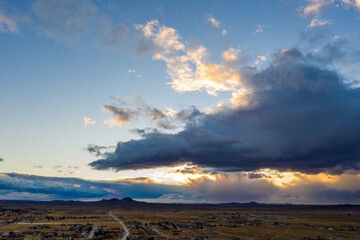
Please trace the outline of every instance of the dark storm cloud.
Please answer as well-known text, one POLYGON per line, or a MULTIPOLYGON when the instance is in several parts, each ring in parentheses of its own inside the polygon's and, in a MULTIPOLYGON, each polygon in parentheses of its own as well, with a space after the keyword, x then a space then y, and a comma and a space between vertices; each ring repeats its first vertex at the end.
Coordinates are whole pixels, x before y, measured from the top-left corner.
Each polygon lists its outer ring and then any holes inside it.
POLYGON ((321 26, 323 27, 315 28, 311 28, 305 31, 301 31, 299 34, 299 44, 303 44, 309 47, 326 42, 328 41, 330 33, 327 26, 321 26))
POLYGON ((5 192, 0 191, 0 198, 3 198, 2 194, 10 198, 9 192, 17 196, 21 199, 22 194, 24 197, 28 194, 40 194, 45 199, 86 199, 103 198, 116 197, 120 198, 128 196, 135 198, 157 198, 169 192, 182 192, 185 190, 180 186, 173 186, 151 182, 151 179, 142 178, 126 179, 121 179, 117 181, 92 181, 75 178, 49 177, 12 173, 7 173, 3 174, 0 174, 0 189, 5 192))
MULTIPOLYGON (((100 146, 93 144, 89 144, 87 147, 87 151, 92 154, 98 157, 101 156, 106 156, 107 152, 111 149, 113 148, 111 147, 100 146)), ((60 168, 62 167, 60 166, 54 166, 60 168)))
POLYGON ((320 53, 309 53, 306 57, 311 60, 313 60, 322 64, 328 64, 332 63, 343 64, 357 64, 360 60, 360 51, 357 50, 352 48, 351 46, 345 38, 341 38, 336 41, 327 44, 320 49, 320 53))
POLYGON ((154 133, 143 134, 143 139, 120 142, 113 153, 109 153, 103 158, 89 164, 94 168, 99 170, 110 169, 118 170, 150 168, 175 165, 189 162, 199 166, 231 171, 245 170, 249 171, 264 168, 299 171, 309 173, 328 171, 335 173, 340 173, 347 169, 360 170, 360 89, 346 84, 344 79, 336 71, 329 68, 327 64, 334 61, 340 61, 344 58, 341 44, 332 44, 324 47, 322 51, 311 55, 303 54, 297 48, 283 49, 274 55, 274 59, 267 68, 247 76, 246 85, 252 91, 247 96, 249 105, 245 107, 229 108, 224 108, 212 114, 203 115, 196 123, 186 125, 184 130, 176 134, 154 133), (325 57, 331 59, 324 62, 325 57))
POLYGON ((204 199, 208 202, 247 202, 252 201, 268 203, 284 203, 307 204, 342 204, 346 203, 355 204, 359 204, 359 197, 360 191, 358 187, 359 179, 357 175, 341 175, 341 179, 331 182, 309 182, 304 179, 293 182, 289 186, 284 185, 281 187, 273 184, 270 177, 260 173, 221 173, 216 175, 216 179, 214 180, 205 177, 189 180, 187 193, 192 193, 198 196, 198 199, 204 199))
MULTIPOLYGON (((128 101, 117 98, 118 102, 118 105, 104 105, 103 109, 108 112, 111 112, 113 115, 113 121, 112 125, 124 126, 124 125, 141 117, 147 119, 149 119, 156 124, 157 127, 164 129, 175 129, 181 126, 194 123, 201 118, 202 114, 199 110, 192 106, 190 108, 181 110, 182 111, 177 112, 171 109, 167 109, 163 110, 149 106, 143 99, 137 99, 134 101, 128 101)), ((134 131, 135 133, 140 134, 142 133, 134 131)))
POLYGON ((114 117, 118 122, 120 126, 129 122, 135 118, 139 115, 139 112, 135 110, 135 111, 131 109, 124 107, 119 107, 108 105, 104 105, 104 110, 110 112, 114 115, 114 117))

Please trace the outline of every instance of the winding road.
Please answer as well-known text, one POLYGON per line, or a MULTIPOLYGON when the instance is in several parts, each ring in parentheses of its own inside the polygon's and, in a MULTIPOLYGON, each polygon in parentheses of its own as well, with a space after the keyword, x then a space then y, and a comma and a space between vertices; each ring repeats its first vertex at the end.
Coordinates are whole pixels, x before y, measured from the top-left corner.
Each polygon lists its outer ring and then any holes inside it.
POLYGON ((110 217, 111 217, 120 224, 123 228, 125 232, 125 234, 122 239, 122 240, 126 240, 129 235, 129 233, 130 233, 128 229, 123 222, 112 214, 110 210, 109 213, 110 217))
POLYGON ((93 239, 95 232, 97 228, 97 227, 96 223, 94 226, 93 224, 92 230, 89 236, 89 239, 93 239))
POLYGON ((160 235, 166 238, 166 239, 170 239, 170 237, 169 237, 165 234, 161 232, 158 230, 153 226, 152 228, 151 226, 151 229, 160 235))

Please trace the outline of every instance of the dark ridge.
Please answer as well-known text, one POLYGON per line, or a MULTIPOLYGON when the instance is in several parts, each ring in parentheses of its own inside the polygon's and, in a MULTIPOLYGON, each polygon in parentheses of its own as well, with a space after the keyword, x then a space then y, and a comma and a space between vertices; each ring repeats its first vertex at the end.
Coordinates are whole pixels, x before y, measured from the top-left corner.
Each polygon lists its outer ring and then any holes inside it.
POLYGON ((299 204, 292 204, 284 203, 286 204, 264 203, 253 202, 241 203, 237 202, 221 203, 217 204, 213 203, 194 203, 190 204, 182 203, 150 203, 134 200, 130 197, 126 197, 121 199, 116 198, 93 201, 64 200, 42 201, 16 200, 0 200, 0 208, 5 208, 12 207, 17 208, 42 207, 54 209, 66 209, 69 207, 76 209, 100 209, 107 210, 123 208, 124 209, 166 209, 170 207, 178 210, 185 209, 191 210, 196 209, 218 210, 221 209, 246 209, 253 208, 265 210, 270 210, 275 207, 282 211, 286 211, 290 209, 300 209, 304 210, 315 209, 331 210, 342 209, 346 209, 351 210, 360 208, 360 205, 342 204, 323 205, 299 204))
POLYGON ((107 199, 103 199, 97 202, 104 203, 108 203, 112 204, 121 203, 141 203, 137 201, 136 201, 129 197, 124 197, 126 198, 122 198, 121 200, 117 198, 107 199))
POLYGON ((112 203, 116 202, 121 201, 117 198, 114 198, 110 199, 103 199, 98 202, 114 202, 112 203))
POLYGON ((121 199, 121 201, 126 202, 138 202, 129 197, 123 197, 125 198, 121 199))
POLYGON ((242 203, 236 202, 231 202, 229 203, 221 203, 220 205, 238 206, 254 206, 265 205, 267 204, 255 202, 242 203))

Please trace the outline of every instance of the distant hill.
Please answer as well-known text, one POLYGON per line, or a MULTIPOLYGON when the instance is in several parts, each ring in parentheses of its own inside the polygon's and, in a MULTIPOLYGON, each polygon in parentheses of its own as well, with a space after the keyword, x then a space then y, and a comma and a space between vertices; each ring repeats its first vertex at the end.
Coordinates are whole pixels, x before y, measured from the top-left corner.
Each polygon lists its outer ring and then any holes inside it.
POLYGON ((183 210, 194 210, 205 209, 209 210, 230 209, 243 209, 245 210, 249 208, 270 209, 278 208, 277 209, 286 211, 286 209, 351 209, 360 208, 360 205, 338 204, 340 205, 320 205, 274 204, 251 202, 244 203, 234 202, 216 204, 204 203, 195 204, 173 203, 149 203, 135 200, 129 197, 127 197, 120 199, 116 198, 108 199, 104 199, 96 201, 59 200, 47 201, 33 201, 25 200, 27 201, 15 200, 0 200, 0 208, 38 208, 61 209, 72 209, 82 211, 82 210, 91 209, 102 210, 107 211, 117 209, 161 209, 176 209, 180 211, 183 210))
POLYGON ((263 203, 253 202, 241 203, 235 202, 231 202, 229 203, 221 203, 220 205, 236 206, 252 206, 267 205, 263 203))

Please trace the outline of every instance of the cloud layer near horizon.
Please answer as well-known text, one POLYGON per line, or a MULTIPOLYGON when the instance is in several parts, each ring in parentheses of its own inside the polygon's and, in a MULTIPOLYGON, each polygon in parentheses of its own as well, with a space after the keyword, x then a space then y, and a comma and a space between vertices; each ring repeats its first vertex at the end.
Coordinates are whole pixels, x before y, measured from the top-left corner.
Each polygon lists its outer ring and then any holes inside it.
POLYGON ((34 199, 34 196, 39 195, 40 199, 44 200, 65 199, 97 199, 118 197, 119 198, 130 196, 134 198, 157 198, 164 194, 171 192, 177 192, 181 191, 181 186, 168 185, 160 184, 149 181, 145 178, 124 179, 111 181, 94 181, 77 178, 51 177, 14 173, 0 173, 0 199, 27 199, 27 195, 30 199, 34 199), (22 198, 19 197, 23 194, 22 198))
POLYGON ((280 180, 285 176, 281 173, 255 173, 238 172, 234 173, 216 173, 210 178, 205 176, 193 179, 188 179, 187 183, 182 185, 169 185, 153 182, 149 179, 144 178, 122 179, 111 181, 93 181, 76 178, 48 177, 15 173, 0 173, 0 199, 13 200, 54 200, 58 199, 73 200, 93 200, 129 197, 153 202, 176 203, 210 202, 214 203, 233 202, 245 202, 254 201, 268 203, 303 203, 312 204, 357 203, 360 195, 360 179, 358 174, 346 173, 338 176, 321 174, 313 175, 296 174, 292 181, 286 182, 280 186, 273 183, 270 175, 277 174, 280 180))

